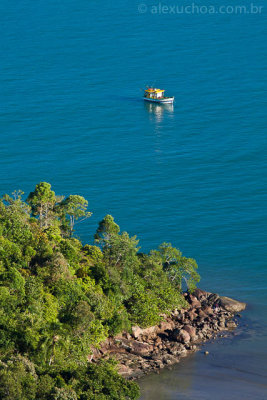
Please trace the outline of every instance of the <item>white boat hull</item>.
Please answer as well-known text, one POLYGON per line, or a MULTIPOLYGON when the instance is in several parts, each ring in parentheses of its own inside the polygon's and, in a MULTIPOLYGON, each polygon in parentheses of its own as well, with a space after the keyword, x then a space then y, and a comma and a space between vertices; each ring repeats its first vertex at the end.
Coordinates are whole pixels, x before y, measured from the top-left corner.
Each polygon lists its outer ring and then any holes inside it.
POLYGON ((149 102, 158 103, 169 104, 174 102, 174 97, 158 98, 159 99, 148 98, 144 97, 144 100, 149 102))

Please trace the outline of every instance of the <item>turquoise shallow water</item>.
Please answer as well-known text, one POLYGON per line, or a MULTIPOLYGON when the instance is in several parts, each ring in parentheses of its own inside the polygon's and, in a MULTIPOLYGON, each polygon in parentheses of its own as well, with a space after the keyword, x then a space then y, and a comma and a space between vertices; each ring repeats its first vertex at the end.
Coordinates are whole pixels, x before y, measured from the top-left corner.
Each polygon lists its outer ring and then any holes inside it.
MULTIPOLYGON (((138 235, 143 251, 169 240, 186 255, 196 258, 199 264, 203 288, 238 298, 249 303, 240 335, 207 345, 212 357, 204 358, 200 353, 169 371, 141 380, 142 399, 225 399, 267 399, 266 336, 267 332, 266 203, 266 99, 264 92, 266 85, 266 12, 254 15, 203 15, 138 13, 136 1, 106 2, 104 6, 93 0, 18 2, 3 0, 0 5, 2 58, 0 79, 1 85, 1 141, 0 150, 1 194, 21 188, 27 193, 40 181, 49 181, 58 194, 80 194, 88 199, 93 217, 78 228, 77 234, 85 241, 91 241, 98 222, 106 213, 112 213, 122 229, 138 235), (166 90, 177 99, 173 108, 143 104, 140 89, 152 83, 166 90)), ((158 3, 147 1, 148 6, 158 3)))

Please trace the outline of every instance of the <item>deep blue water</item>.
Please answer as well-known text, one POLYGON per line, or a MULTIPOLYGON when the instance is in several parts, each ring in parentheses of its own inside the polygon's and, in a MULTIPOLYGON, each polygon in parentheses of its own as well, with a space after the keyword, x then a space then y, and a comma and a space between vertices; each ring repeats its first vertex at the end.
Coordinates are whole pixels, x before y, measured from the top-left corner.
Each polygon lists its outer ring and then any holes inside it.
MULTIPOLYGON (((0 79, 1 85, 1 139, 0 152, 1 194, 21 188, 27 194, 40 181, 49 181, 57 194, 81 194, 89 200, 89 208, 93 216, 78 227, 77 233, 84 242, 91 242, 98 222, 107 213, 112 214, 123 230, 139 235, 141 248, 146 251, 168 240, 186 255, 196 258, 202 278, 201 287, 249 302, 240 335, 208 345, 212 357, 204 358, 200 353, 158 376, 151 376, 141 381, 143 400, 195 399, 267 399, 267 347, 266 343, 267 327, 266 187, 267 168, 266 113, 266 10, 254 15, 152 14, 149 7, 159 3, 151 1, 106 1, 104 5, 94 0, 2 1, 0 5, 1 33, 0 37, 1 49, 0 79), (154 83, 176 97, 174 108, 143 104, 141 88, 154 83), (138 3, 146 4, 149 11, 140 15, 137 8, 138 3)), ((208 0, 205 5, 222 4, 208 0)), ((165 1, 171 6, 176 2, 165 1)), ((231 0, 226 5, 236 4, 231 0)), ((241 5, 251 4, 246 0, 241 5)))

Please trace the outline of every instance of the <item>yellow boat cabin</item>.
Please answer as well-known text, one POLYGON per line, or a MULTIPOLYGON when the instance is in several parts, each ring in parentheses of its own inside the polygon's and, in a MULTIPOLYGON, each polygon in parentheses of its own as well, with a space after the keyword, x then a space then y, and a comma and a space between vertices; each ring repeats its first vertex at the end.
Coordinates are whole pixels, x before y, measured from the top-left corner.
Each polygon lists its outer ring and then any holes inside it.
POLYGON ((164 96, 164 94, 165 90, 156 88, 147 87, 145 90, 144 95, 144 100, 147 101, 159 103, 173 103, 174 99, 174 97, 168 97, 164 96))

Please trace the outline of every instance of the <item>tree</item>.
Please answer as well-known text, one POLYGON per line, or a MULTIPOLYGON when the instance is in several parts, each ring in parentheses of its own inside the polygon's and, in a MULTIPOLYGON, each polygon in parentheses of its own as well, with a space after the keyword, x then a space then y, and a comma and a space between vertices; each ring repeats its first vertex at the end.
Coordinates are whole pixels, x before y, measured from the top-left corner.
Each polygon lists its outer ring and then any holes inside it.
POLYGON ((20 190, 12 192, 12 196, 6 194, 3 196, 3 200, 6 205, 7 205, 7 209, 20 214, 24 216, 24 217, 28 217, 30 213, 30 207, 22 201, 22 196, 24 192, 20 190))
POLYGON ((95 235, 95 241, 101 244, 103 248, 104 259, 108 266, 109 272, 112 272, 110 267, 114 267, 122 272, 122 279, 130 279, 134 271, 135 267, 139 266, 139 260, 137 256, 139 239, 137 240, 136 236, 130 237, 127 232, 122 232, 120 235, 120 227, 115 223, 114 218, 110 215, 106 215, 103 220, 99 224, 99 226, 95 235))
POLYGON ((30 207, 21 200, 21 197, 24 193, 20 191, 16 192, 16 191, 12 193, 12 196, 5 194, 0 202, 0 222, 2 234, 8 239, 17 243, 28 245, 32 245, 32 234, 29 227, 27 223, 28 222, 31 210, 30 207))
POLYGON ((106 361, 102 361, 96 364, 92 363, 88 363, 85 373, 81 374, 79 370, 75 371, 75 375, 79 375, 74 382, 78 387, 80 395, 80 399, 87 400, 137 400, 140 396, 139 386, 134 381, 126 380, 121 376, 119 375, 116 369, 116 366, 113 360, 108 360, 106 361))
POLYGON ((196 283, 200 281, 200 277, 197 271, 198 266, 195 260, 191 258, 184 257, 180 251, 172 246, 171 243, 162 243, 159 247, 159 252, 152 252, 152 254, 158 253, 160 255, 163 265, 163 267, 168 276, 170 281, 177 285, 181 290, 182 286, 182 280, 184 279, 189 290, 193 290, 196 286, 196 283))
POLYGON ((128 298, 132 293, 132 283, 134 279, 134 275, 140 264, 137 254, 139 250, 137 236, 130 237, 127 232, 122 232, 120 235, 120 227, 114 222, 114 218, 110 215, 107 215, 99 224, 99 226, 95 235, 95 241, 99 243, 103 250, 103 259, 104 269, 99 263, 95 268, 102 276, 105 289, 109 294, 111 292, 121 300, 128 298), (107 270, 107 275, 105 274, 104 270, 107 270))
POLYGON ((88 203, 88 201, 83 197, 79 195, 71 195, 65 199, 59 204, 58 209, 61 214, 61 216, 66 217, 67 216, 69 217, 70 229, 70 233, 72 233, 73 232, 75 223, 79 223, 90 217, 92 213, 87 211, 88 203))
POLYGON ((13 356, 6 364, 2 363, 0 370, 0 398, 3 400, 36 400, 37 376, 35 370, 34 364, 26 358, 19 355, 17 356, 13 356))
POLYGON ((118 235, 120 231, 120 227, 114 222, 114 218, 110 215, 106 215, 103 220, 99 222, 99 225, 95 235, 94 236, 96 242, 101 244, 103 247, 109 241, 112 236, 114 236, 118 235))
POLYGON ((104 250, 104 255, 108 260, 109 264, 114 266, 119 267, 127 274, 130 270, 133 271, 135 266, 139 264, 139 260, 137 256, 137 253, 139 249, 138 245, 139 241, 136 236, 130 237, 127 232, 124 232, 120 235, 112 235, 106 243, 104 250))
POLYGON ((51 185, 46 182, 41 182, 37 184, 34 191, 30 193, 26 201, 31 207, 33 215, 39 217, 40 226, 43 228, 47 228, 51 223, 55 217, 53 210, 56 203, 60 199, 56 197, 55 192, 51 190, 51 185))

